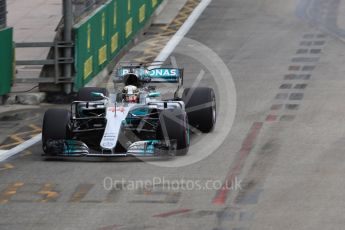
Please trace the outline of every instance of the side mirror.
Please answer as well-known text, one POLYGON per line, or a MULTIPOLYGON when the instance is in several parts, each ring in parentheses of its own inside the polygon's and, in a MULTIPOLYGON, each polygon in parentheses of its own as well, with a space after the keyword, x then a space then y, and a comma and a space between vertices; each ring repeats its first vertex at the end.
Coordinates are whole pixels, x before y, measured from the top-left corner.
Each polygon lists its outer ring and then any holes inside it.
POLYGON ((148 97, 160 97, 161 95, 161 93, 159 92, 152 92, 148 94, 148 97))
POLYGON ((98 97, 102 98, 106 98, 106 97, 103 93, 95 92, 91 92, 91 95, 96 98, 98 97))

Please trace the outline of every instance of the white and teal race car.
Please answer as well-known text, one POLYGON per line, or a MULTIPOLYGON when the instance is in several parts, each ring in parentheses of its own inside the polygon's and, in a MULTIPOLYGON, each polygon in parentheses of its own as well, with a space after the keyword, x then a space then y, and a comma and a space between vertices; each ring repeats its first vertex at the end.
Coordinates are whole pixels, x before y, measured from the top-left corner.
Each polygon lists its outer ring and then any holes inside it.
POLYGON ((183 87, 183 69, 171 68, 159 68, 149 69, 141 64, 132 64, 119 67, 116 71, 116 76, 114 80, 116 86, 122 85, 121 90, 115 88, 115 93, 109 94, 106 88, 86 87, 81 89, 78 93, 77 100, 72 103, 70 110, 58 109, 50 109, 46 111, 43 122, 42 141, 44 156, 65 157, 87 156, 100 157, 132 156, 139 157, 168 156, 183 155, 187 154, 189 148, 191 131, 211 132, 216 124, 216 101, 213 89, 205 87, 191 88, 184 89, 182 95, 178 96, 183 87), (172 99, 162 101, 160 93, 151 83, 177 83, 177 88, 172 99))

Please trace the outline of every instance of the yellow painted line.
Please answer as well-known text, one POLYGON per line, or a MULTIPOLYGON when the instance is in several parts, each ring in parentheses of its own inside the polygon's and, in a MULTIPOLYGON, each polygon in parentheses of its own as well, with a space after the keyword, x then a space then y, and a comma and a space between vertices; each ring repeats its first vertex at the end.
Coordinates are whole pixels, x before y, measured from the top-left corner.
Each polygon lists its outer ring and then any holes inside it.
POLYGON ((41 128, 34 124, 30 124, 29 127, 33 128, 35 132, 36 131, 41 132, 43 130, 41 128))
POLYGON ((2 146, 1 144, 0 149, 5 149, 9 147, 16 146, 22 143, 23 142, 14 142, 9 144, 3 145, 2 146))
POLYGON ((44 184, 40 191, 37 193, 44 196, 44 198, 39 200, 39 202, 43 202, 43 203, 47 202, 51 200, 55 200, 59 195, 59 193, 55 191, 53 191, 54 186, 52 184, 48 183, 44 184))
POLYGON ((24 157, 30 155, 32 155, 32 152, 28 150, 26 150, 19 156, 24 157))
POLYGON ((8 137, 9 138, 15 141, 13 143, 9 143, 4 145, 0 145, 0 149, 5 149, 14 146, 16 146, 26 141, 26 139, 31 138, 35 136, 41 132, 41 128, 34 124, 31 124, 27 126, 33 129, 33 130, 22 132, 17 133, 13 134, 8 137))
POLYGON ((160 31, 151 38, 147 46, 144 50, 142 56, 134 59, 135 61, 140 62, 151 62, 160 54, 161 50, 165 47, 172 36, 176 34, 176 33, 182 26, 187 19, 200 2, 200 0, 188 0, 170 24, 159 27, 160 31))
POLYGON ((0 156, 0 162, 5 160, 8 158, 21 152, 33 145, 41 141, 42 136, 43 135, 39 134, 34 137, 21 143, 13 148, 10 149, 1 153, 0 156))
POLYGON ((0 204, 4 204, 8 203, 11 197, 16 194, 18 189, 24 185, 24 183, 22 182, 17 182, 9 185, 4 191, 0 193, 0 204))
POLYGON ((17 142, 21 143, 25 141, 24 139, 20 137, 16 134, 12 135, 11 134, 10 138, 17 142))
POLYGON ((5 164, 0 166, 0 171, 2 171, 11 169, 15 168, 13 167, 15 166, 9 163, 7 163, 5 164))
POLYGON ((196 22, 204 10, 205 10, 212 0, 203 0, 199 1, 195 0, 188 0, 184 8, 185 10, 181 12, 179 16, 182 18, 178 20, 177 19, 178 23, 184 22, 181 26, 177 25, 178 29, 176 33, 174 34, 166 45, 161 51, 154 61, 165 61, 168 57, 173 51, 190 30, 196 22), (190 12, 188 17, 186 19, 187 12, 190 12))
POLYGON ((18 136, 19 136, 27 134, 30 134, 36 131, 37 130, 30 130, 32 131, 28 131, 16 133, 11 136, 15 135, 18 136))
POLYGON ((78 203, 82 201, 82 200, 89 192, 93 187, 95 185, 91 184, 80 184, 72 195, 68 202, 74 203, 78 203))

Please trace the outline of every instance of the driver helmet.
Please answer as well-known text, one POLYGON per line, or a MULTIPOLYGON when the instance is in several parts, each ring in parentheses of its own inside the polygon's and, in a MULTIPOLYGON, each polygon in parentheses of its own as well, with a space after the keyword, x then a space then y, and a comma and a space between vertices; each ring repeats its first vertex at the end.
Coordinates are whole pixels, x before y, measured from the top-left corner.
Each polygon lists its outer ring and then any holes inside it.
POLYGON ((137 87, 132 85, 127 85, 129 86, 125 86, 123 90, 123 96, 125 101, 129 103, 138 103, 139 101, 139 91, 137 87))

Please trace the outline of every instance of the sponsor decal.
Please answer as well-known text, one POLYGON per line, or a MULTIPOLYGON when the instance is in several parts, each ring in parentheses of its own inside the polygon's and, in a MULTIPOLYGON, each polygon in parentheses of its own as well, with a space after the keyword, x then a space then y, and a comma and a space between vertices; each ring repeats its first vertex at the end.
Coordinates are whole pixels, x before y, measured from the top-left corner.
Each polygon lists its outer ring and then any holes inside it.
MULTIPOLYGON (((160 68, 149 70, 143 68, 141 69, 136 69, 134 70, 134 74, 136 74, 142 77, 162 78, 171 77, 179 77, 180 74, 179 69, 170 69, 160 68)), ((132 72, 131 71, 129 68, 122 68, 124 69, 120 69, 119 74, 120 76, 124 76, 132 72)))
POLYGON ((122 106, 120 107, 119 107, 115 110, 123 113, 125 112, 125 108, 122 106))

